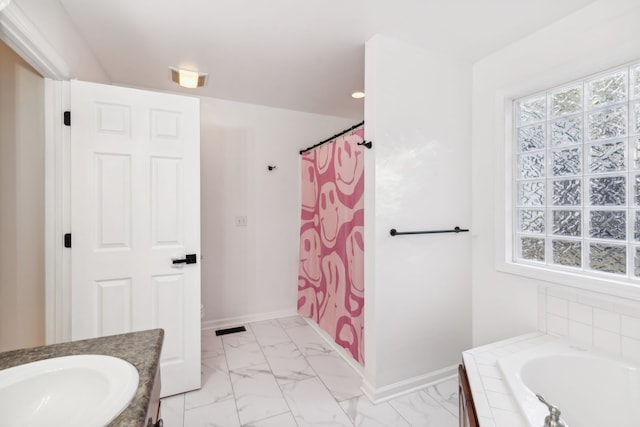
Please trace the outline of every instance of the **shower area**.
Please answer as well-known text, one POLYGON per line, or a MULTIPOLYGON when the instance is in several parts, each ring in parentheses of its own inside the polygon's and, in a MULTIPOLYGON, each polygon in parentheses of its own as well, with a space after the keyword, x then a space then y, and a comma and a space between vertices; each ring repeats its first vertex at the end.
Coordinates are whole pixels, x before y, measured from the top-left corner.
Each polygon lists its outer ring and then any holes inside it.
POLYGON ((342 347, 360 364, 364 366, 364 344, 363 340, 364 322, 364 151, 367 144, 364 140, 364 121, 301 152, 301 209, 300 250, 297 309, 299 314, 316 322, 336 343, 342 347))

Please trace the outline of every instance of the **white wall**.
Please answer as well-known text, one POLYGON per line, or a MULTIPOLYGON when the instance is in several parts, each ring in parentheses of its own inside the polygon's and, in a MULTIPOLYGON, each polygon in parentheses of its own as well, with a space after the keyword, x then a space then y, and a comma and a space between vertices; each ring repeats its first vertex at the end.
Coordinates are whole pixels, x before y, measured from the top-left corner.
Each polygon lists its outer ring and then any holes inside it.
POLYGON ((111 80, 108 76, 84 39, 78 32, 74 24, 61 4, 58 0, 12 0, 12 7, 16 6, 23 12, 35 29, 42 34, 55 52, 67 65, 71 73, 71 77, 86 81, 109 84, 111 80))
POLYGON ((530 279, 497 271, 496 267, 504 262, 505 204, 505 134, 511 130, 505 125, 510 119, 510 107, 512 99, 573 80, 633 60, 640 59, 640 25, 640 3, 636 0, 601 0, 474 64, 473 71, 472 213, 473 244, 472 249, 473 306, 473 341, 476 346, 533 330, 538 327, 537 286, 546 285, 543 281, 530 279))
POLYGON ((201 123, 202 281, 202 301, 205 307, 204 326, 220 326, 279 315, 296 314, 300 211, 300 190, 299 151, 355 124, 352 120, 208 98, 201 98, 201 123), (246 216, 249 224, 245 227, 235 227, 235 216, 246 216), (275 171, 267 171, 267 165, 276 165, 275 171))
POLYGON ((366 44, 365 90, 367 94, 365 101, 366 138, 373 141, 373 149, 366 152, 365 183, 365 222, 366 226, 365 275, 365 388, 377 399, 410 385, 411 381, 428 381, 433 373, 459 363, 461 351, 471 346, 470 317, 470 233, 390 237, 389 230, 396 227, 400 231, 466 228, 470 225, 470 124, 471 65, 382 36, 376 36, 366 44))
POLYGON ((0 40, 0 268, 0 351, 15 349, 44 344, 45 336, 44 311, 45 290, 44 281, 44 98, 44 79, 0 40))

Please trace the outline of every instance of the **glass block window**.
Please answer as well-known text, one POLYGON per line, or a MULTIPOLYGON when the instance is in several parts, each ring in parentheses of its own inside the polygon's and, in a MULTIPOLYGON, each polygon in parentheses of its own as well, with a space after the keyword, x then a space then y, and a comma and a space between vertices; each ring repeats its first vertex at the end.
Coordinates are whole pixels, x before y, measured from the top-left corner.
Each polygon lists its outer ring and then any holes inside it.
POLYGON ((514 262, 593 275, 603 275, 640 281, 640 64, 633 64, 519 99, 514 102, 514 192, 513 196, 514 262))

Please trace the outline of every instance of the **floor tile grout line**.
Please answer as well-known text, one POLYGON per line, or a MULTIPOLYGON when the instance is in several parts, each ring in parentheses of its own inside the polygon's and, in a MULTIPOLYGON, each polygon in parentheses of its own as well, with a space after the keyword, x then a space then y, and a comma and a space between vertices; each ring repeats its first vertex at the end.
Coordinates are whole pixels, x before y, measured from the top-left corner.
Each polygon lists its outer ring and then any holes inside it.
MULTIPOLYGON (((406 421, 409 426, 411 426, 411 424, 407 418, 391 403, 391 402, 396 399, 391 399, 380 403, 387 403, 402 419, 406 421)), ((372 403, 375 405, 377 405, 378 404, 372 403)))
POLYGON ((229 382, 231 387, 234 403, 234 405, 236 409, 236 416, 238 423, 239 426, 242 426, 239 415, 239 411, 236 394, 232 379, 231 378, 231 370, 228 362, 226 349, 224 345, 224 338, 225 337, 221 336, 222 346, 223 351, 225 360, 225 364, 227 365, 227 373, 229 382))
MULTIPOLYGON (((309 367, 315 374, 315 378, 317 378, 327 390, 331 396, 338 404, 339 406, 339 402, 331 392, 329 388, 313 366, 309 362, 305 353, 291 337, 286 330, 285 332, 289 337, 300 353, 309 367)), ((314 328, 309 328, 313 331, 314 335, 316 332, 312 329, 314 328)), ((309 325, 304 325, 307 326, 309 325)))
POLYGON ((411 426, 411 423, 408 418, 403 415, 395 406, 391 404, 391 400, 387 401, 387 402, 392 409, 410 426, 411 426))
MULTIPOLYGON (((419 392, 423 392, 430 401, 437 404, 437 406, 449 413, 455 417, 457 417, 457 414, 452 412, 439 400, 430 395, 427 390, 431 389, 433 388, 437 393, 436 384, 431 386, 427 387, 417 391, 419 392)), ((404 420, 409 424, 410 424, 408 420, 395 406, 390 404, 393 399, 389 402, 389 407, 404 420)), ((351 397, 343 400, 338 400, 335 396, 331 395, 341 407, 340 403, 344 402, 358 398, 363 397, 363 395, 351 397)), ((318 374, 318 377, 325 387, 325 388, 329 389, 320 376, 318 374)), ((307 362, 311 368, 315 373, 315 370, 310 363, 307 362)), ((311 329, 317 336, 317 332, 312 328, 311 329)), ((306 360, 307 356, 303 354, 303 356, 306 360)), ((375 406, 379 405, 372 402, 372 403, 375 406)), ((294 344, 297 348, 297 343, 294 342, 294 344)), ((302 350, 298 347, 300 351, 302 355, 302 350)), ((330 349, 332 353, 334 349, 330 349)), ((345 413, 349 419, 348 414, 345 413)))
MULTIPOLYGON (((199 404, 189 408, 186 408, 186 398, 188 394, 198 391, 202 389, 202 385, 201 384, 201 388, 183 393, 183 395, 185 399, 185 411, 194 409, 199 408, 210 405, 227 401, 228 400, 233 399, 235 398, 233 394, 226 398, 219 400, 215 400, 212 402, 205 403, 199 404)), ((225 365, 226 363, 226 356, 225 358, 225 365)), ((229 377, 229 381, 231 384, 231 381, 229 377)), ((222 356, 218 356, 216 357, 220 357, 222 356)), ((227 372, 228 374, 229 376, 229 372, 227 372)))
POLYGON ((446 410, 454 416, 457 417, 458 415, 457 411, 455 412, 451 411, 448 407, 444 406, 442 402, 439 402, 441 406, 443 406, 445 409, 446 410))
MULTIPOLYGON (((436 403, 436 407, 440 408, 445 413, 451 415, 457 424, 458 421, 458 413, 454 414, 445 407, 436 399, 432 396, 426 391, 434 387, 434 385, 414 391, 414 392, 406 394, 387 401, 392 408, 406 421, 407 421, 410 426, 412 425, 408 418, 406 417, 400 409, 396 408, 393 402, 403 398, 404 397, 409 396, 413 394, 423 394, 427 399, 433 403, 436 403)), ((425 400, 423 397, 421 400, 425 400)))
POLYGON ((437 394, 438 393, 436 388, 438 384, 441 384, 445 382, 440 382, 424 388, 418 391, 420 392, 424 392, 430 399, 436 403, 446 411, 451 414, 455 416, 457 416, 457 414, 455 414, 451 411, 440 401, 428 393, 427 390, 432 389, 436 390, 437 394))
MULTIPOLYGON (((297 427, 299 425, 287 400, 280 384, 277 380, 271 364, 270 364, 262 345, 258 339, 250 322, 248 327, 250 327, 262 354, 269 369, 271 373, 285 403, 297 427)), ((277 414, 273 416, 282 415, 283 414, 277 414)), ((275 322, 280 326, 279 322, 275 322)), ((268 417, 268 419, 273 417, 268 417)), ((257 421, 262 421, 261 419, 257 421)))
MULTIPOLYGON (((283 342, 269 345, 275 346, 279 344, 292 344, 304 360, 310 370, 316 376, 297 380, 290 381, 296 383, 306 380, 317 378, 325 389, 340 408, 345 415, 350 425, 355 426, 357 418, 352 420, 347 412, 341 403, 362 398, 363 395, 354 396, 346 399, 340 400, 334 395, 313 366, 309 362, 308 358, 296 341, 294 341, 288 329, 297 328, 304 326, 309 326, 308 323, 300 324, 294 323, 293 326, 285 327, 279 319, 270 319, 268 321, 272 327, 279 329, 283 332, 288 341, 283 342)), ((261 322, 248 322, 249 333, 257 344, 271 375, 275 380, 282 397, 284 400, 289 413, 293 419, 296 426, 299 426, 298 421, 294 415, 290 405, 284 394, 283 385, 277 379, 271 363, 267 357, 265 350, 268 345, 263 345, 258 338, 255 330, 254 325, 261 322)), ((428 401, 437 403, 437 406, 455 418, 459 415, 453 413, 445 404, 446 402, 451 407, 451 402, 437 388, 438 383, 421 389, 417 392, 423 394, 428 401), (433 396, 428 392, 432 389, 439 398, 433 396)), ((220 343, 222 347, 222 356, 227 367, 227 374, 231 387, 232 392, 230 398, 234 398, 234 404, 236 411, 236 419, 241 427, 237 397, 235 388, 231 379, 231 371, 227 354, 224 337, 220 337, 220 343)), ((409 425, 411 425, 408 418, 391 403, 397 399, 393 399, 384 403, 388 403, 393 412, 409 425)), ((186 417, 186 392, 182 396, 182 421, 183 427, 185 427, 186 417)), ((249 424, 271 419, 288 413, 284 412, 279 414, 274 414, 268 417, 258 420, 253 421, 249 424)), ((320 336, 314 328, 308 327, 314 336, 320 336)), ((320 343, 323 351, 326 349, 324 343, 320 343)), ((332 349, 328 349, 330 355, 335 351, 332 349)), ((356 417, 360 414, 356 406, 356 417)), ((197 407, 191 408, 189 410, 201 407, 207 405, 202 405, 197 407)), ((212 356, 202 360, 209 359, 217 356, 212 356)), ((220 402, 211 402, 215 404, 220 402)), ((374 407, 379 405, 373 404, 374 407)))
MULTIPOLYGON (((310 378, 307 378, 299 380, 292 380, 292 382, 299 382, 315 378, 320 381, 322 385, 327 391, 331 397, 336 403, 340 408, 352 425, 356 425, 351 420, 348 414, 344 410, 340 404, 340 402, 333 394, 327 385, 322 378, 309 362, 306 355, 298 345, 292 338, 287 331, 290 328, 286 328, 279 322, 277 322, 280 327, 288 338, 290 343, 292 343, 300 354, 309 368, 314 372, 315 376, 310 378)), ((305 324, 297 325, 291 328, 307 326, 308 326, 305 321, 305 324)), ((314 334, 319 336, 316 331, 310 328, 314 334)), ((282 391, 282 386, 279 382, 278 385, 282 391)), ((293 421, 296 421, 296 425, 299 425, 295 419, 295 416, 293 421)), ((333 352, 333 349, 330 349, 330 352, 333 352)), ((260 344, 261 350, 263 346, 260 344)), ((291 412, 293 416, 293 412, 291 411, 291 412)), ((348 398, 347 400, 352 398, 348 398)), ((265 356, 266 359, 266 353, 265 356)))
MULTIPOLYGON (((289 337, 300 353, 305 360, 310 369, 316 374, 315 378, 317 378, 329 393, 329 394, 335 401, 352 425, 355 426, 355 420, 353 422, 342 406, 339 401, 333 394, 325 382, 308 360, 306 355, 298 345, 291 337, 288 332, 284 327, 285 334, 289 337)), ((308 326, 315 335, 319 336, 317 332, 311 327, 307 324, 298 326, 308 326)), ((333 353, 333 348, 329 350, 333 353)), ((348 398, 347 400, 352 399, 352 398, 348 398)), ((352 368, 349 366, 350 370, 352 368)), ((354 396, 354 398, 359 396, 354 396)))

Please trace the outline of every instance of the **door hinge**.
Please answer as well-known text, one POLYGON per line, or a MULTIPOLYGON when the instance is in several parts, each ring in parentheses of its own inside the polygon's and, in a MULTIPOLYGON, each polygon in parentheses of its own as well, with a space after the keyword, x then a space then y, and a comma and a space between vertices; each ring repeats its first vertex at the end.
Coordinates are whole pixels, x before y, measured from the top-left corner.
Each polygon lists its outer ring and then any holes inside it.
POLYGON ((69 126, 71 126, 71 112, 69 111, 65 111, 64 114, 64 125, 69 126))
POLYGON ((71 248, 71 233, 68 233, 64 235, 64 247, 67 248, 71 248))

